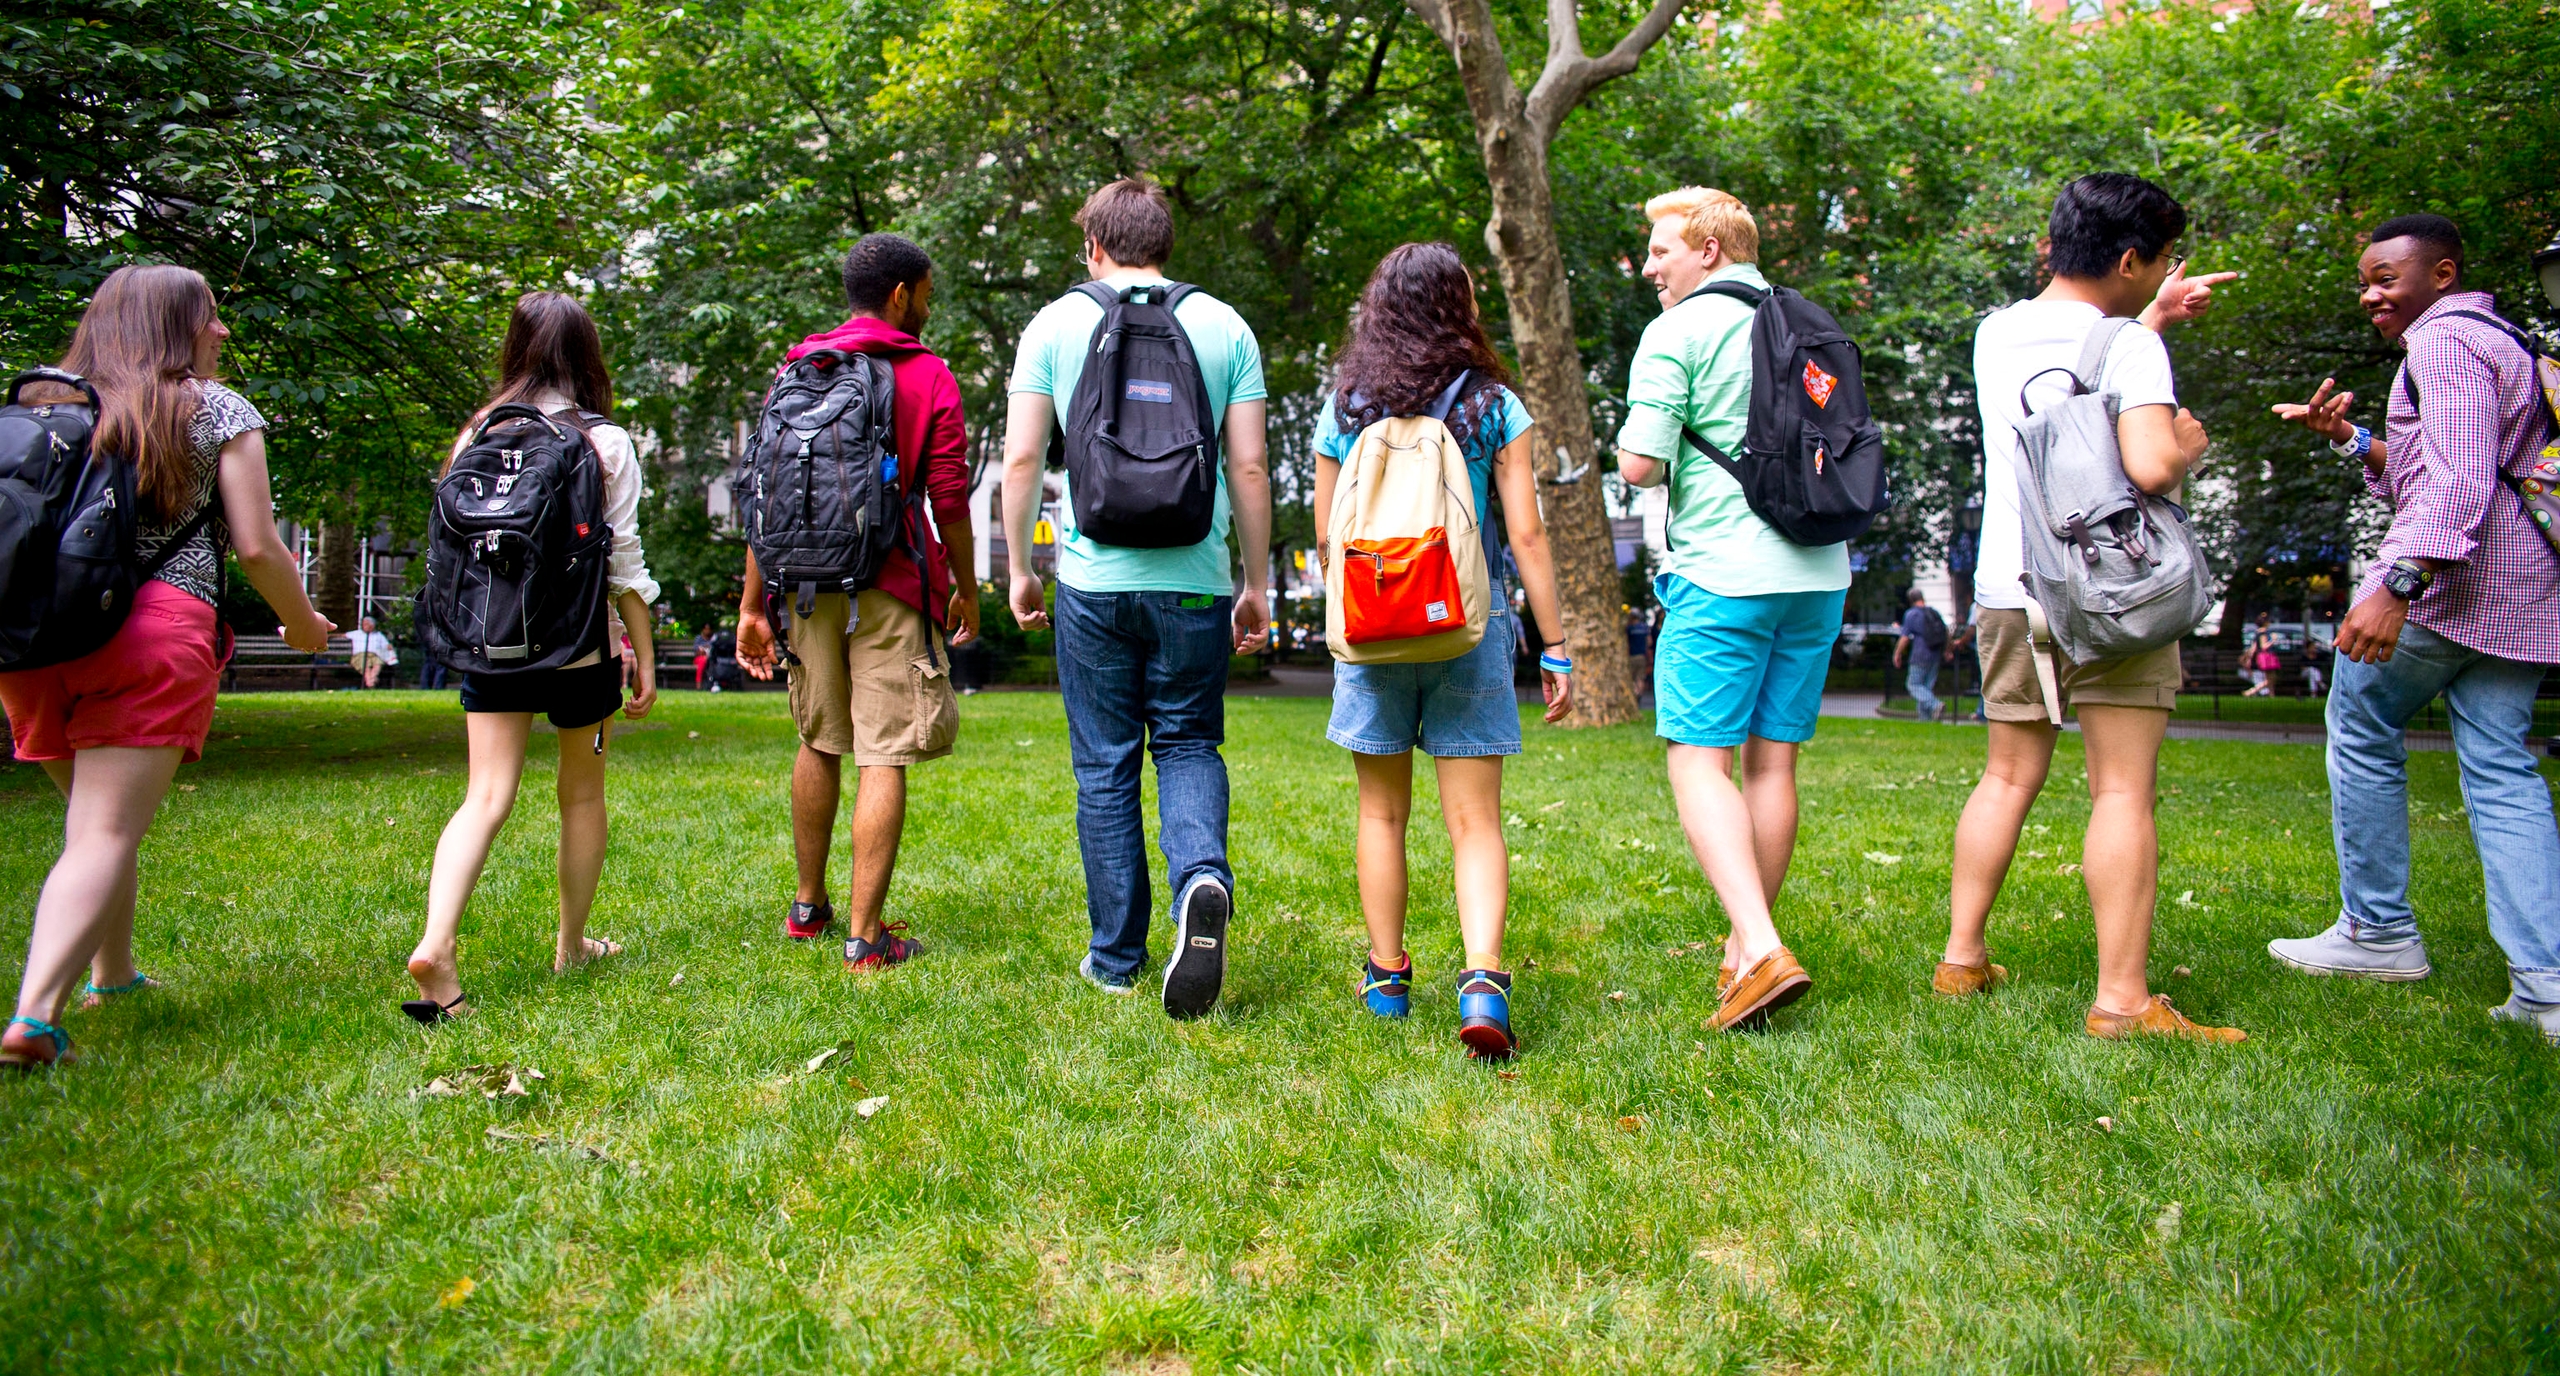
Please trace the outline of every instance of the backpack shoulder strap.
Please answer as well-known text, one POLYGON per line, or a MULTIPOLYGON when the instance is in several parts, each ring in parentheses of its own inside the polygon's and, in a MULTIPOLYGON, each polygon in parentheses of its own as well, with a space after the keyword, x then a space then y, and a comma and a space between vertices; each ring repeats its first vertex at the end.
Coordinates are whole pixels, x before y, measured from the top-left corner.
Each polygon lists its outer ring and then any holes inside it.
POLYGON ((2084 391, 2098 391, 2103 378, 2106 361, 2114 342, 2124 329, 2136 323, 2129 317, 2105 317, 2093 327, 2085 338, 2075 371, 2084 391))
POLYGON ((1084 295, 1104 308, 1106 312, 1120 301, 1120 294, 1114 291, 1106 284, 1096 281, 1088 281, 1079 284, 1073 289, 1076 293, 1084 295))
POLYGON ((1471 370, 1462 369, 1452 381, 1438 396, 1426 413, 1428 418, 1446 423, 1470 375, 1471 370))
POLYGON ((1703 284, 1683 298, 1683 302, 1705 295, 1724 296, 1741 302, 1756 309, 1771 293, 1771 289, 1758 288, 1735 279, 1724 279, 1703 284))

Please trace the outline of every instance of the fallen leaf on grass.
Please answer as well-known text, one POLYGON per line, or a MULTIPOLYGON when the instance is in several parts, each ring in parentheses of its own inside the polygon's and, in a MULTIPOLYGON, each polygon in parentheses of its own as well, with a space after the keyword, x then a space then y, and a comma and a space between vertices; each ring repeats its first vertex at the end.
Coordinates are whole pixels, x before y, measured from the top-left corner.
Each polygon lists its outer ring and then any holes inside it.
POLYGON ((460 1307, 477 1288, 476 1281, 468 1276, 458 1278, 438 1301, 438 1308, 451 1310, 460 1307))
POLYGON ((804 1071, 813 1075, 822 1070, 831 1061, 840 1056, 849 1056, 856 1047, 852 1039, 846 1039, 833 1046, 817 1053, 804 1064, 804 1071))
POLYGON ((2182 1204, 2177 1201, 2171 1201, 2154 1220, 2154 1231, 2163 1243, 2174 1242, 2181 1231, 2183 1214, 2182 1204))
POLYGON ((1630 851, 1651 851, 1657 849, 1652 843, 1640 838, 1629 837, 1618 841, 1618 848, 1630 851))
POLYGON ((670 978, 669 985, 670 989, 680 984, 685 980, 685 974, 679 971, 670 978))
POLYGON ((186 792, 193 792, 198 791, 199 786, 194 784, 181 784, 177 786, 179 791, 186 792))
POLYGON ((1029 747, 1035 743, 1033 739, 1015 739, 1014 744, 1018 747, 1029 747))
POLYGON ((2101 1116, 2095 1119, 2095 1125, 2101 1130, 2108 1133, 2113 1133, 2116 1128, 2116 1121, 2110 1116, 2101 1116))
POLYGON ((698 739, 701 733, 697 730, 692 730, 687 733, 687 739, 698 739))
POLYGON ((1623 1003, 1627 1000, 1628 994, 1622 990, 1609 991, 1606 997, 1611 1002, 1623 1003))
POLYGON ((1618 1118, 1616 1125, 1621 1132, 1631 1134, 1640 1132, 1644 1126, 1644 1120, 1638 1116, 1631 1115, 1618 1118))
POLYGON ((2179 965, 2173 969, 2173 975, 2178 978, 2186 978, 2191 977, 2192 971, 2190 967, 2183 965, 2179 965))
POLYGON ((854 1109, 861 1118, 868 1119, 876 1115, 890 1103, 889 1096, 879 1095, 858 1101, 854 1109))
POLYGON ((1897 865, 1902 862, 1903 857, 1879 851, 1868 851, 1863 853, 1865 859, 1875 864, 1888 866, 1897 865))
POLYGON ((1520 1072, 1513 1070, 1502 1070, 1496 1072, 1498 1078, 1504 1081, 1517 1081, 1520 1077, 1520 1072))
POLYGON ((1542 812, 1549 812, 1566 806, 1567 800, 1560 799, 1537 809, 1542 812))
POLYGON ((2057 875, 2064 876, 2079 875, 2082 871, 2082 865, 2076 862, 2067 862, 2057 866, 2055 871, 2057 875))
POLYGON ((459 1097, 477 1090, 484 1098, 493 1099, 503 1096, 522 1097, 531 1094, 524 1081, 547 1079, 538 1069, 501 1063, 469 1065, 447 1075, 439 1076, 424 1087, 411 1091, 410 1097, 459 1097))
POLYGON ((618 1166, 634 1175, 640 1174, 638 1169, 609 1155, 601 1149, 585 1144, 566 1141, 547 1134, 520 1133, 502 1126, 492 1125, 484 1130, 484 1136, 492 1143, 517 1143, 534 1149, 560 1152, 575 1155, 603 1164, 618 1166))

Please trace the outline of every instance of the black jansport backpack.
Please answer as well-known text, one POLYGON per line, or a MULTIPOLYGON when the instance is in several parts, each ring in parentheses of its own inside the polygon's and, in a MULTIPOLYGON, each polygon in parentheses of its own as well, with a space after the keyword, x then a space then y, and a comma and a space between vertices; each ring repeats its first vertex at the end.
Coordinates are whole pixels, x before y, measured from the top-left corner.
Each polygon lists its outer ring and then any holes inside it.
POLYGON ((1213 522, 1216 476, 1211 406, 1196 354, 1174 310, 1197 287, 1177 283, 1135 286, 1116 292, 1104 283, 1089 282, 1077 287, 1103 307, 1080 378, 1051 449, 1066 467, 1078 533, 1099 543, 1136 548, 1178 548, 1196 544, 1207 536, 1213 522))
POLYGON ((892 424, 894 377, 887 361, 864 353, 821 348, 787 364, 770 390, 734 489, 750 548, 766 585, 768 607, 778 613, 789 603, 802 617, 811 613, 818 592, 853 593, 872 582, 907 526, 892 424))
POLYGON ((218 494, 147 563, 137 564, 138 474, 133 460, 92 452, 91 439, 101 409, 96 391, 84 378, 55 369, 37 367, 12 380, 0 408, 0 672, 39 668, 74 660, 105 645, 122 628, 139 589, 202 530, 220 508, 218 494), (39 380, 83 392, 87 401, 21 405, 20 389, 39 380))
POLYGON ((1744 302, 1755 310, 1751 333, 1753 380, 1743 454, 1735 459, 1684 426, 1685 438, 1738 481, 1752 510, 1792 543, 1813 547, 1840 543, 1863 533, 1890 504, 1881 433, 1873 420, 1863 387, 1861 351, 1829 314, 1790 288, 1761 289, 1730 279, 1707 284, 1690 295, 1719 294, 1744 302))
POLYGON ((584 428, 607 420, 587 411, 547 414, 529 404, 509 403, 490 409, 436 488, 429 530, 427 579, 416 600, 416 628, 427 655, 460 672, 487 675, 557 669, 606 647, 605 577, 610 547, 601 459, 584 428))

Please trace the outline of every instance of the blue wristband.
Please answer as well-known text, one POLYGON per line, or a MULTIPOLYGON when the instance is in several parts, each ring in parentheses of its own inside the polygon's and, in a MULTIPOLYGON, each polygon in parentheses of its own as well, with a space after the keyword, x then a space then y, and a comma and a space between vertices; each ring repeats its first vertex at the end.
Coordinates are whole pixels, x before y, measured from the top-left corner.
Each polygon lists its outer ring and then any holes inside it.
POLYGON ((1561 675, 1573 673, 1574 665, 1570 658, 1557 655, 1551 652, 1542 652, 1539 661, 1540 668, 1545 671, 1561 675))
POLYGON ((2331 447, 2338 454, 2361 461, 2369 456, 2373 441, 2372 431, 2364 427, 2356 425, 2352 437, 2344 443, 2333 443, 2331 447))

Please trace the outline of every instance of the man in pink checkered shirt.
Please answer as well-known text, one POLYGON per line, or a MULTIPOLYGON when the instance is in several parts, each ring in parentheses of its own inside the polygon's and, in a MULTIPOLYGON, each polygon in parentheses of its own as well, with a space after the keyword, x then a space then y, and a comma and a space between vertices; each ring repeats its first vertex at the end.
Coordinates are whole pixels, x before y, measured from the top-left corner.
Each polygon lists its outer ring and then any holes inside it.
POLYGON ((2310 972, 2412 982, 2432 973, 2410 901, 2405 725, 2434 696, 2445 696, 2476 846, 2483 864, 2489 929, 2509 958, 2511 997, 2492 1017, 2530 1023, 2560 1046, 2560 828, 2528 742, 2535 693, 2549 665, 2560 662, 2560 560, 2505 481, 2540 451, 2551 423, 2529 353, 2497 318, 2489 293, 2463 290, 2459 228, 2439 215, 2406 215, 2379 225, 2361 259, 2362 302, 2380 334, 2405 345, 2408 357, 2385 402, 2386 434, 2379 437, 2345 419, 2354 398, 2325 382, 2307 404, 2275 407, 2364 462, 2368 486, 2392 505, 2393 519, 2338 636, 2339 665, 2328 707, 2328 765, 2343 911, 2333 926, 2313 937, 2269 942, 2279 962, 2310 972))

